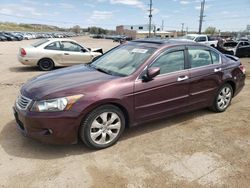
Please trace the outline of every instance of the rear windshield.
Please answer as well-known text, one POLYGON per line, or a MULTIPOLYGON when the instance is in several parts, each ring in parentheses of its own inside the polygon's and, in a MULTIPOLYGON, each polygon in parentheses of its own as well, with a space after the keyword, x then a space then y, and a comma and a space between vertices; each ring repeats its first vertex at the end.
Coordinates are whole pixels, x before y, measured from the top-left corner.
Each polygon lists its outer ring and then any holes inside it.
POLYGON ((41 40, 36 42, 32 44, 31 45, 31 46, 36 47, 37 47, 49 41, 50 40, 41 40))

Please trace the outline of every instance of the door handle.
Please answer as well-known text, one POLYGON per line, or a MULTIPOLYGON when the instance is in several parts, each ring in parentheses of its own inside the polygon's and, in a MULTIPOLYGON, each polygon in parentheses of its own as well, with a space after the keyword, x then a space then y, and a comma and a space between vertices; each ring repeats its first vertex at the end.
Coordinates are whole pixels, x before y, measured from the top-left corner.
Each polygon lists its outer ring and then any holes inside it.
POLYGON ((68 53, 64 53, 64 55, 71 55, 68 53))
POLYGON ((214 72, 220 72, 221 70, 221 68, 216 68, 215 67, 214 72))
POLYGON ((177 81, 180 82, 178 81, 183 81, 188 79, 190 77, 186 76, 180 76, 182 77, 178 77, 177 81))

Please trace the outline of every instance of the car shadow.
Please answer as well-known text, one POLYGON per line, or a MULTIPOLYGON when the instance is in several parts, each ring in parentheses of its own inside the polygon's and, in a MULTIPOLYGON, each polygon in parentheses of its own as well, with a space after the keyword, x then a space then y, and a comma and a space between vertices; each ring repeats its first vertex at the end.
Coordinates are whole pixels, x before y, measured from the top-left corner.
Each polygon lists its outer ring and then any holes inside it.
MULTIPOLYGON (((12 72, 39 72, 43 73, 47 71, 40 71, 38 67, 28 66, 24 67, 20 66, 21 67, 17 66, 15 67, 11 67, 8 69, 12 72)), ((60 69, 65 67, 56 67, 52 70, 55 70, 60 69)))
POLYGON ((202 109, 200 110, 194 111, 186 113, 181 114, 174 116, 158 120, 147 123, 146 123, 142 125, 135 126, 128 129, 124 132, 122 138, 119 140, 124 140, 128 139, 132 137, 140 136, 144 134, 150 133, 168 127, 174 126, 178 124, 178 126, 184 126, 191 121, 197 117, 203 116, 206 115, 213 113, 214 112, 207 110, 209 109, 202 109))
MULTIPOLYGON (((17 130, 15 121, 13 120, 4 126, 0 134, 0 145, 10 156, 14 156, 23 158, 50 159, 61 158, 73 155, 82 155, 87 153, 98 152, 98 150, 92 150, 88 148, 81 142, 77 144, 73 145, 53 145, 42 143, 32 139, 22 136, 20 132, 17 130)), ((184 125, 196 117, 198 117, 212 113, 205 109, 196 111, 180 115, 165 119, 155 121, 127 129, 124 132, 120 140, 120 142, 126 141, 128 139, 159 130, 167 127, 174 126, 178 123, 178 127, 184 125)))
POLYGON ((83 144, 82 143, 71 145, 53 145, 42 143, 40 142, 27 137, 25 137, 17 130, 16 125, 16 121, 12 120, 4 126, 0 134, 0 144, 5 151, 7 153, 12 156, 14 156, 24 158, 47 159, 61 158, 66 157, 70 155, 81 155, 85 153, 91 152, 95 151, 89 149, 83 144))

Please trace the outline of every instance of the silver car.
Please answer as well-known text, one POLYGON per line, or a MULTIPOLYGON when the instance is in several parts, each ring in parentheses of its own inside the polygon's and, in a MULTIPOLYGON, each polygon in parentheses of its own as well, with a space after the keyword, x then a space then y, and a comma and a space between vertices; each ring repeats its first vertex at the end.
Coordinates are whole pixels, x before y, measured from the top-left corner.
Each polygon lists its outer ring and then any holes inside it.
POLYGON ((77 64, 89 63, 96 57, 102 55, 102 49, 100 48, 94 49, 90 49, 83 46, 79 44, 75 41, 70 39, 44 39, 25 47, 20 47, 18 55, 18 60, 24 65, 34 66, 38 66, 40 70, 45 71, 53 70, 52 69, 57 66, 69 66, 77 64))

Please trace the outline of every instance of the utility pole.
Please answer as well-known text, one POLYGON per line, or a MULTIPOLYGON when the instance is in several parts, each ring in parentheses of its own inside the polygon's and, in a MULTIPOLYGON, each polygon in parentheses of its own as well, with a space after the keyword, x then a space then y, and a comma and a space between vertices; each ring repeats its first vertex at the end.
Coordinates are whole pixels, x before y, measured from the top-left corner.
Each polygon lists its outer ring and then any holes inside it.
POLYGON ((181 33, 182 31, 182 37, 184 34, 184 23, 181 23, 182 27, 181 33))
POLYGON ((161 32, 162 31, 164 30, 164 20, 162 20, 161 32))
POLYGON ((188 27, 186 27, 186 36, 188 33, 188 27))
POLYGON ((151 25, 152 21, 152 0, 150 0, 150 4, 149 7, 150 5, 149 14, 149 39, 151 36, 151 31, 152 23, 151 25))
POLYGON ((201 34, 202 27, 203 19, 205 16, 204 17, 204 12, 205 0, 202 0, 201 3, 200 13, 199 26, 199 34, 201 34))

